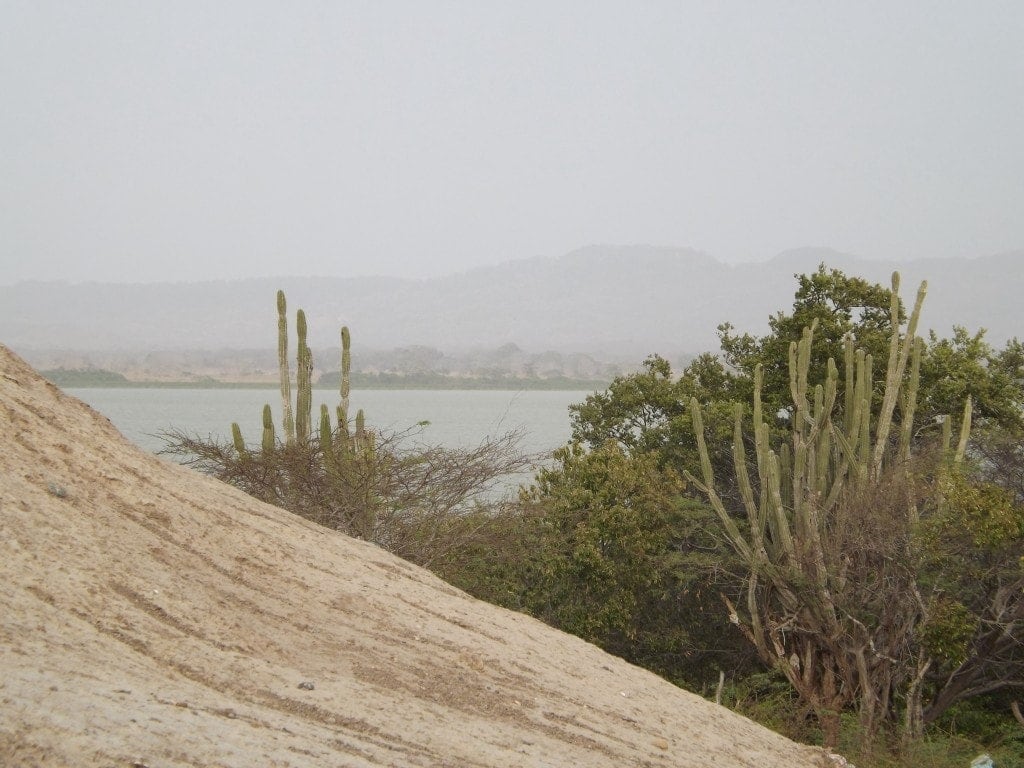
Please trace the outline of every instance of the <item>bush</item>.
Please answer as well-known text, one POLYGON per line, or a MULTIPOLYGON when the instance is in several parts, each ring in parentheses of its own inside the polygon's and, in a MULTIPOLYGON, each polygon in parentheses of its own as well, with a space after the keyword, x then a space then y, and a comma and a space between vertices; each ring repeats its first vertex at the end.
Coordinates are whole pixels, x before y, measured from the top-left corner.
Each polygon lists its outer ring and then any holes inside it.
POLYGON ((335 422, 323 405, 317 430, 312 417, 312 354, 306 343, 306 319, 301 309, 297 314, 297 346, 294 404, 290 398, 293 383, 287 360, 287 319, 284 293, 278 291, 278 345, 284 418, 279 439, 269 405, 264 407, 262 438, 258 447, 247 444, 237 424, 232 425, 233 441, 221 441, 173 430, 164 434, 165 452, 184 458, 184 463, 212 475, 266 502, 279 506, 319 524, 368 541, 427 568, 444 560, 452 568, 452 552, 486 536, 491 516, 501 505, 497 489, 503 478, 530 469, 535 459, 519 452, 519 435, 512 432, 469 449, 451 449, 440 446, 410 447, 411 432, 386 435, 367 428, 362 410, 351 423, 349 417, 350 336, 347 327, 341 330, 342 350, 339 404, 335 422))

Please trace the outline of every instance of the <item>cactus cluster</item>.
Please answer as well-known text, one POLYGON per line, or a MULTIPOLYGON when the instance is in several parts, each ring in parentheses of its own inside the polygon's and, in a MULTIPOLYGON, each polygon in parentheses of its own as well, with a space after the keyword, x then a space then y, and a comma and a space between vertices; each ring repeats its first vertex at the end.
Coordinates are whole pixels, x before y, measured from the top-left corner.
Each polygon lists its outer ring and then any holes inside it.
MULTIPOLYGON (((314 367, 312 353, 307 341, 308 332, 305 312, 300 308, 296 314, 296 331, 297 335, 294 404, 292 400, 292 383, 288 357, 288 333, 287 304, 284 292, 279 290, 276 297, 278 317, 278 353, 280 388, 283 415, 282 426, 284 443, 289 446, 308 443, 313 435, 312 404, 312 373, 314 367)), ((330 412, 326 405, 321 406, 317 436, 329 467, 347 455, 363 452, 373 452, 374 436, 365 429, 365 418, 361 409, 356 413, 354 434, 350 429, 348 416, 349 408, 351 356, 351 336, 348 328, 344 326, 341 330, 341 369, 340 402, 336 409, 336 427, 331 421, 330 412)), ((278 444, 271 407, 268 403, 263 409, 261 450, 266 454, 273 452, 278 444)), ((233 423, 231 428, 234 446, 240 457, 249 454, 238 423, 233 423)))
MULTIPOLYGON (((698 402, 694 398, 690 407, 701 464, 701 478, 687 473, 688 480, 706 495, 721 522, 728 540, 748 571, 746 617, 741 622, 738 611, 729 603, 730 614, 764 659, 781 670, 797 690, 819 712, 837 712, 859 690, 862 714, 870 720, 890 693, 874 688, 868 678, 885 662, 867 627, 859 627, 837 599, 843 576, 826 544, 838 505, 854 497, 889 471, 908 472, 923 342, 915 335, 927 286, 922 283, 904 334, 899 323, 899 275, 892 275, 892 333, 880 404, 872 413, 873 359, 846 338, 841 416, 836 413, 841 380, 835 361, 829 358, 824 383, 810 387, 809 372, 814 326, 805 329, 801 340, 790 344, 789 361, 792 405, 789 409, 789 438, 775 449, 770 442, 771 431, 761 407, 762 369, 756 368, 752 411, 754 460, 749 466, 743 428, 744 406, 735 405, 733 449, 735 477, 747 525, 742 528, 717 491, 698 402), (858 637, 845 645, 837 637, 858 637), (899 406, 898 427, 893 416, 899 406)), ((967 400, 955 460, 962 459, 970 426, 971 403, 967 400)), ((916 521, 917 506, 909 497, 903 507, 907 519, 898 523, 911 529, 916 521)), ((944 423, 944 445, 950 447, 951 431, 948 417, 944 423)))

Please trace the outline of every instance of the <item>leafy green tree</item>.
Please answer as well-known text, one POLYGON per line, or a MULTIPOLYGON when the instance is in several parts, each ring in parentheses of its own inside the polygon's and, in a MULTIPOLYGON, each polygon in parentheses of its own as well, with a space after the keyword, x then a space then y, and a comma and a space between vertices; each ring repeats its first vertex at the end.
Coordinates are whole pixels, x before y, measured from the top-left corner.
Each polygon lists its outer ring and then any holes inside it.
POLYGON ((1024 346, 1015 338, 999 352, 984 340, 984 329, 972 334, 962 327, 956 325, 952 338, 941 339, 932 331, 921 369, 922 382, 919 407, 925 419, 945 413, 956 412, 956 403, 962 403, 969 395, 974 405, 974 417, 980 424, 1018 431, 1024 430, 1024 346))
POLYGON ((593 642, 611 652, 680 682, 701 686, 717 676, 719 669, 733 670, 749 659, 739 650, 741 637, 711 605, 721 605, 713 579, 731 561, 720 540, 712 534, 711 510, 683 495, 683 482, 675 472, 661 468, 652 454, 630 454, 615 442, 609 441, 590 451, 575 443, 556 452, 556 465, 540 471, 536 483, 523 497, 531 550, 520 573, 521 606, 551 624, 593 642))
MULTIPOLYGON (((799 340, 805 328, 816 326, 809 368, 818 379, 812 379, 811 385, 823 383, 828 359, 843 361, 845 339, 852 338, 856 347, 865 351, 877 364, 884 364, 892 331, 891 307, 893 295, 890 289, 821 265, 811 275, 795 275, 798 285, 791 313, 779 312, 769 318, 770 333, 762 337, 737 333, 731 324, 723 323, 718 328, 722 354, 727 365, 738 372, 746 385, 743 391, 746 400, 751 396, 754 369, 761 364, 763 371, 762 395, 766 407, 777 409, 790 405, 789 346, 792 341, 799 340)), ((905 311, 897 296, 897 323, 906 321, 905 311)))
POLYGON ((673 436, 672 423, 685 415, 684 399, 685 385, 673 376, 670 363, 660 356, 652 355, 644 361, 642 370, 634 375, 616 377, 606 391, 592 393, 583 403, 570 406, 574 440, 596 447, 609 440, 614 440, 628 450, 647 453, 667 448, 673 436))
POLYGON ((593 393, 582 403, 569 406, 573 440, 594 448, 612 440, 630 454, 653 454, 661 466, 677 468, 693 464, 697 457, 697 445, 693 435, 689 401, 695 397, 705 409, 704 418, 709 427, 720 435, 722 441, 713 441, 716 462, 730 462, 728 451, 732 417, 727 401, 743 390, 743 380, 725 366, 719 358, 710 354, 702 354, 691 362, 678 377, 674 375, 669 362, 660 356, 652 355, 646 359, 640 372, 616 378, 606 391, 593 393))

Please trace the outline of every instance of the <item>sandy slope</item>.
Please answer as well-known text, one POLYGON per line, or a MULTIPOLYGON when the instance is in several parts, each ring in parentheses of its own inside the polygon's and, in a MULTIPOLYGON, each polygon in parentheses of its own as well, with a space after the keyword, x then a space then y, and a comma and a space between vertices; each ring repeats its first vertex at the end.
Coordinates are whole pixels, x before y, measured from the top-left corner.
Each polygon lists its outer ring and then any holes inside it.
POLYGON ((423 571, 361 542, 327 531, 198 474, 136 450, 102 417, 47 383, 4 347, 0 350, 0 765, 169 766, 784 766, 791 768, 823 765, 822 756, 532 619, 478 602, 423 571))

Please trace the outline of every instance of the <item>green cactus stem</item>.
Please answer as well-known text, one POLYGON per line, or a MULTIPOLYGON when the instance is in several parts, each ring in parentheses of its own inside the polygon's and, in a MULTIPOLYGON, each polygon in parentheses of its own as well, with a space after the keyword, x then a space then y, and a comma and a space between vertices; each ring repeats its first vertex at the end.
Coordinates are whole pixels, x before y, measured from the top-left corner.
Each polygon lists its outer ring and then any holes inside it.
POLYGON ((248 454, 240 427, 237 422, 233 422, 231 426, 233 442, 234 447, 239 456, 244 457, 248 454))
POLYGON ((261 446, 264 453, 268 454, 274 452, 276 445, 276 438, 272 411, 269 404, 265 404, 263 410, 262 418, 263 428, 261 446))
POLYGON ((287 354, 288 350, 288 340, 286 307, 286 299, 283 290, 278 290, 277 295, 278 325, 278 351, 280 386, 283 410, 283 426, 286 443, 291 444, 295 438, 295 427, 291 403, 290 380, 290 374, 287 354))
POLYGON ((296 393, 295 424, 296 439, 301 442, 308 441, 311 432, 312 394, 311 378, 313 365, 311 351, 307 343, 307 325, 304 311, 299 309, 296 316, 296 327, 298 339, 297 348, 296 393))
POLYGON ((329 409, 326 404, 321 404, 319 428, 319 436, 321 448, 324 454, 325 460, 333 462, 334 457, 333 432, 329 409))
POLYGON ((341 360, 340 397, 341 401, 339 407, 346 417, 349 409, 350 383, 351 355, 351 336, 348 326, 343 326, 340 333, 342 347, 341 360))

